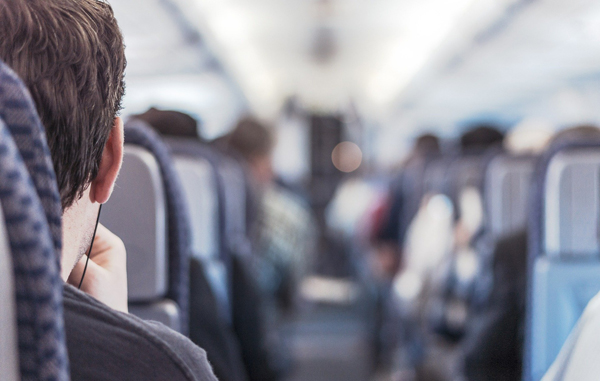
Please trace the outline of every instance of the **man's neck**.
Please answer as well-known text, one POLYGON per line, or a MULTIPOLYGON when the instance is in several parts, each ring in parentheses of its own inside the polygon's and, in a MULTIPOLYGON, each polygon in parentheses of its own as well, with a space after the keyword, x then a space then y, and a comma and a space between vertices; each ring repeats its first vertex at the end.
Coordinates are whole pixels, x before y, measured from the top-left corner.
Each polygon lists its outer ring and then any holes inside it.
POLYGON ((97 214, 97 207, 90 202, 88 192, 85 192, 83 197, 63 212, 62 220, 63 238, 63 247, 61 261, 61 277, 66 282, 76 263, 80 260, 91 243, 96 217, 94 211, 95 209, 97 214))

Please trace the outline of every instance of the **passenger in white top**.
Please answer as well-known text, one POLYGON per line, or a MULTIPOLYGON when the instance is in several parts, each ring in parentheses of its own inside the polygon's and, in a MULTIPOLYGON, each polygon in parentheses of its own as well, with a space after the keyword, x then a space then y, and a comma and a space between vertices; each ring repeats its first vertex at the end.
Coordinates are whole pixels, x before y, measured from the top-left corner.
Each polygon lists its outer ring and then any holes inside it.
POLYGON ((600 294, 597 294, 588 304, 582 316, 563 347, 557 358, 549 370, 541 381, 597 381, 600 375, 600 294))

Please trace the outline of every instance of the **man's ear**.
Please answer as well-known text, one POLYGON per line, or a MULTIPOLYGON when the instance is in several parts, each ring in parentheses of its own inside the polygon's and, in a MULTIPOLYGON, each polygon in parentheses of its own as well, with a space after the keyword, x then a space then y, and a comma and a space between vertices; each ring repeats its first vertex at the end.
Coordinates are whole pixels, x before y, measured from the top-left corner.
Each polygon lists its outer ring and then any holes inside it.
POLYGON ((98 174, 92 182, 90 186, 90 197, 92 202, 105 203, 110 197, 119 172, 122 164, 124 139, 123 121, 120 117, 116 117, 107 142, 103 152, 98 174))

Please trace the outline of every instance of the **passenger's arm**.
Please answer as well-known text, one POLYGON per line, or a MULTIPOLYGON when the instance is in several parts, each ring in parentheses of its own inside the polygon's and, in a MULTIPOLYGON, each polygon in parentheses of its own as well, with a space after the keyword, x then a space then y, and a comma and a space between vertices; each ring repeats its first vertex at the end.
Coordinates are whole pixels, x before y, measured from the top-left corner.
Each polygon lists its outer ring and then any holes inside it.
MULTIPOLYGON (((92 296, 101 302, 116 310, 128 313, 127 296, 126 251, 123 243, 119 237, 114 234, 101 224, 99 224, 93 246, 93 248, 82 285, 81 290, 92 296)), ((87 257, 85 254, 76 265, 69 277, 68 283, 76 287, 78 286, 82 277, 87 257)))

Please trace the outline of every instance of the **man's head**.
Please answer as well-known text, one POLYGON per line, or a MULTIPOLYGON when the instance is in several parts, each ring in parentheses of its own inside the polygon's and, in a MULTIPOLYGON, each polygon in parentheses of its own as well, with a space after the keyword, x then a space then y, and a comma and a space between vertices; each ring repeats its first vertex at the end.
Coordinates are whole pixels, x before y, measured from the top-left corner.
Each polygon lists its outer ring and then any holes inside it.
POLYGON ((417 154, 426 156, 431 155, 439 154, 440 148, 439 138, 435 135, 428 133, 417 137, 414 143, 414 150, 417 154))
POLYGON ((64 213, 63 220, 65 241, 63 255, 63 275, 70 270, 75 262, 72 257, 81 255, 89 242, 98 205, 108 200, 122 161, 123 132, 121 119, 117 117, 124 91, 123 77, 125 66, 123 39, 110 6, 106 2, 95 0, 5 0, 0 3, 0 56, 23 80, 31 93, 46 132, 58 183, 64 213))
POLYGON ((160 110, 153 107, 141 114, 134 117, 147 123, 162 135, 174 137, 179 137, 199 139, 198 128, 198 121, 188 114, 172 110, 160 110))
POLYGON ((460 141, 461 150, 464 152, 474 152, 483 151, 494 146, 497 146, 502 144, 504 136, 494 125, 486 124, 480 124, 473 127, 467 131, 461 136, 460 141))
POLYGON ((567 141, 578 140, 584 141, 589 140, 596 140, 600 139, 600 130, 597 126, 589 124, 583 124, 564 129, 556 133, 552 138, 550 142, 550 146, 554 146, 559 145, 567 141))
POLYGON ((240 120, 235 128, 227 138, 227 147, 239 153, 248 163, 255 179, 261 184, 265 184, 271 181, 273 176, 271 156, 274 145, 274 139, 271 129, 254 118, 247 117, 240 120))

